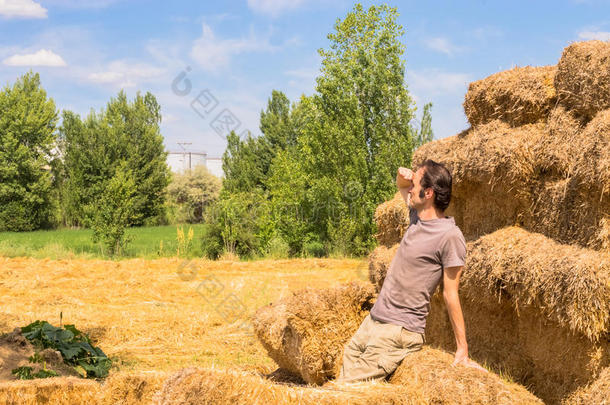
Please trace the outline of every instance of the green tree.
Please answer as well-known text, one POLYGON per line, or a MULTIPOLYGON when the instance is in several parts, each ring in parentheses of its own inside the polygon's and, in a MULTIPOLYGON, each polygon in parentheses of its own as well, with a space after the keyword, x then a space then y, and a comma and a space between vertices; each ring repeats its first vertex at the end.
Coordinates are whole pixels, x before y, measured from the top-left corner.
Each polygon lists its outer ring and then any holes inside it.
POLYGON ((414 149, 426 143, 430 142, 434 139, 432 128, 432 120, 431 113, 432 103, 427 103, 424 107, 421 120, 420 125, 415 142, 414 149))
POLYGON ((0 93, 0 230, 21 231, 33 230, 49 225, 52 221, 52 178, 50 170, 53 159, 58 113, 52 99, 47 97, 45 90, 41 87, 39 75, 29 72, 18 79, 12 87, 6 86, 0 93))
POLYGON ((223 181, 223 193, 231 193, 252 191, 255 188, 264 188, 263 183, 266 174, 267 166, 270 161, 270 150, 266 141, 260 137, 256 138, 249 135, 243 141, 236 133, 232 131, 227 137, 227 146, 222 157, 222 162, 223 172, 225 177, 223 181))
POLYGON ((366 11, 358 3, 345 18, 336 22, 334 32, 327 36, 331 43, 329 49, 319 51, 323 59, 321 73, 317 80, 316 92, 312 97, 302 99, 304 113, 298 142, 304 171, 311 184, 306 197, 310 204, 316 207, 316 215, 312 219, 321 238, 345 246, 346 252, 363 253, 373 245, 374 224, 372 220, 375 207, 395 192, 394 180, 397 167, 409 165, 414 144, 415 130, 410 124, 414 116, 414 107, 404 82, 404 46, 399 39, 405 34, 403 28, 397 24, 397 10, 386 6, 372 6, 366 11))
POLYGON ((281 91, 273 90, 268 102, 266 110, 261 111, 260 118, 260 127, 262 135, 258 137, 249 136, 245 139, 240 139, 234 132, 227 137, 227 147, 223 156, 223 169, 225 176, 223 187, 226 193, 250 191, 255 187, 266 189, 266 184, 272 161, 278 152, 296 145, 296 133, 291 122, 291 112, 289 99, 281 91))
POLYGON ((98 114, 92 112, 82 121, 78 115, 64 110, 62 127, 60 129, 60 143, 64 160, 65 181, 62 195, 68 224, 90 226, 96 211, 95 203, 106 187, 106 183, 116 174, 118 168, 124 166, 133 176, 135 187, 133 225, 140 225, 164 216, 165 191, 170 179, 170 173, 166 163, 166 154, 159 126, 161 120, 160 107, 152 93, 146 93, 143 97, 139 92, 131 103, 122 90, 116 98, 111 99, 106 108, 98 114))

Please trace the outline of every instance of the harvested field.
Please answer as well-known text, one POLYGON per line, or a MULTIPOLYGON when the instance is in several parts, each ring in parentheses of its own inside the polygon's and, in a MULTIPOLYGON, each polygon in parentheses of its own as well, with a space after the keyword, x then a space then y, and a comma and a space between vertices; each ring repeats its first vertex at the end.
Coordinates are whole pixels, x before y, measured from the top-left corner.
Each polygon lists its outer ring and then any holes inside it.
MULTIPOLYGON (((539 234, 531 234, 521 228, 509 227, 485 236, 469 244, 466 266, 460 287, 462 306, 466 323, 470 354, 477 360, 485 363, 498 372, 506 372, 546 401, 556 403, 573 391, 593 381, 603 368, 610 366, 610 254, 558 243, 539 234), (566 356, 569 351, 570 362, 558 361, 566 356)), ((451 326, 441 295, 437 293, 433 298, 426 328, 426 338, 431 345, 451 351, 455 350, 455 342, 451 326)))
POLYGON ((590 120, 599 112, 610 107, 610 42, 595 40, 574 43, 565 48, 557 66, 557 73, 555 79, 555 85, 560 103, 572 110, 585 120, 590 120))
POLYGON ((307 382, 313 384, 320 384, 338 375, 344 345, 356 331, 372 306, 374 299, 374 289, 370 284, 353 283, 330 289, 306 289, 297 291, 290 296, 259 310, 254 317, 254 328, 262 344, 280 367, 299 375, 307 382))
POLYGON ((557 68, 554 66, 528 67, 516 67, 512 69, 494 74, 484 79, 470 83, 463 106, 468 120, 473 127, 497 120, 501 120, 512 126, 518 126, 537 122, 545 119, 548 113, 556 102, 556 94, 554 86, 554 79, 557 68))
POLYGON ((0 382, 0 403, 36 403, 36 398, 46 398, 51 403, 148 403, 145 399, 152 395, 158 373, 176 371, 185 367, 235 367, 258 370, 267 373, 277 368, 245 322, 257 309, 281 298, 306 285, 321 288, 357 280, 365 261, 353 259, 303 259, 242 262, 195 260, 178 272, 182 261, 177 259, 109 261, 97 260, 44 260, 20 258, 0 258, 0 295, 4 298, 0 318, 0 333, 11 332, 16 326, 24 326, 38 319, 45 319, 59 325, 59 313, 63 313, 63 324, 72 323, 91 336, 94 341, 115 362, 103 390, 97 382, 73 378, 52 378, 43 380, 0 382), (219 304, 231 294, 238 298, 247 310, 233 322, 227 322, 227 313, 219 312, 219 304), (199 294, 209 281, 217 281, 222 288, 217 297, 199 294))

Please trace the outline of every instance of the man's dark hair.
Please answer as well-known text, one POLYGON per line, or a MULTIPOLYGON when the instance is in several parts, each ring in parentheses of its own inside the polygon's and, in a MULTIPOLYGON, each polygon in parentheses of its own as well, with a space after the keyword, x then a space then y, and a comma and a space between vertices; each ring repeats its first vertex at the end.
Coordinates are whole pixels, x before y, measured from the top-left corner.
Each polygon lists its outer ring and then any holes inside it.
POLYGON ((428 159, 419 166, 424 168, 424 172, 420 182, 421 188, 419 198, 424 199, 424 190, 428 188, 432 188, 434 192, 434 198, 433 205, 440 210, 444 212, 449 205, 451 199, 452 181, 452 176, 448 169, 442 164, 429 159, 428 159))

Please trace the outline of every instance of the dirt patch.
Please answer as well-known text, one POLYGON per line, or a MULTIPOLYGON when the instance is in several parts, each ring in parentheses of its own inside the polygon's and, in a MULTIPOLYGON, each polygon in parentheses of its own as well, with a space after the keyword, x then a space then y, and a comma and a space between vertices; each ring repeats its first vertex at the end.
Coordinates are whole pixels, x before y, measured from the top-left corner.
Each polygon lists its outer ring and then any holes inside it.
POLYGON ((31 367, 31 375, 43 370, 52 371, 56 372, 59 376, 78 376, 78 373, 71 367, 64 363, 61 355, 58 351, 51 349, 37 350, 22 334, 20 328, 15 328, 12 332, 0 336, 0 382, 7 381, 18 380, 17 376, 12 374, 12 370, 22 367, 31 367))

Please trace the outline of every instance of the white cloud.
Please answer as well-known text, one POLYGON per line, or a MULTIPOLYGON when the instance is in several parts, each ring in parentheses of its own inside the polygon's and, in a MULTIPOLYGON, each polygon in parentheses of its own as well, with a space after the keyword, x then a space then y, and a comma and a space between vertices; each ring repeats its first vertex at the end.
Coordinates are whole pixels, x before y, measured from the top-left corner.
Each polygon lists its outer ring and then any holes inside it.
POLYGON ((435 69, 429 69, 421 71, 408 70, 406 75, 409 88, 414 92, 423 97, 425 94, 427 99, 431 95, 454 93, 465 94, 468 84, 472 81, 472 77, 468 74, 452 72, 446 72, 435 69))
POLYGON ((42 49, 32 54, 16 54, 3 60, 3 64, 10 66, 46 66, 57 67, 66 66, 66 63, 62 57, 47 49, 42 49))
POLYGON ((134 63, 123 60, 112 61, 104 70, 91 73, 87 75, 87 80, 94 83, 101 84, 108 84, 122 88, 135 87, 138 83, 158 77, 164 73, 164 70, 150 65, 134 63))
POLYGON ((578 33, 578 35, 579 39, 586 40, 593 40, 610 41, 610 32, 600 31, 582 31, 578 33))
POLYGON ((192 49, 190 55, 200 66, 209 71, 217 71, 228 66, 232 56, 247 52, 268 52, 277 50, 278 47, 271 45, 268 38, 258 38, 251 32, 248 37, 239 39, 223 39, 217 38, 209 25, 202 23, 202 36, 195 41, 192 49))
POLYGON ((47 18, 47 10, 38 3, 37 3, 32 0, 0 0, 0 15, 9 18, 47 18))
POLYGON ((249 8, 258 13, 267 15, 272 17, 276 17, 284 12, 292 10, 297 8, 304 3, 304 0, 248 0, 248 4, 249 8))
POLYGON ((425 45, 429 48, 438 52, 444 53, 450 56, 454 55, 453 54, 462 50, 461 48, 451 43, 447 38, 441 37, 437 37, 435 38, 430 38, 425 41, 425 45))

